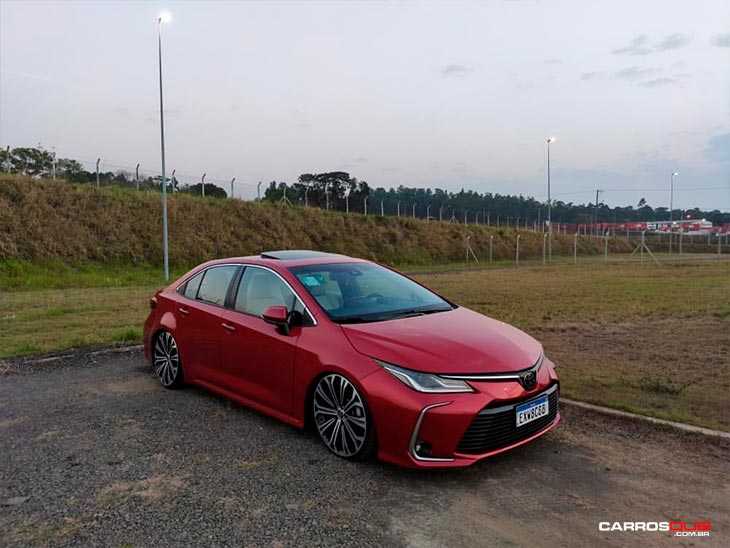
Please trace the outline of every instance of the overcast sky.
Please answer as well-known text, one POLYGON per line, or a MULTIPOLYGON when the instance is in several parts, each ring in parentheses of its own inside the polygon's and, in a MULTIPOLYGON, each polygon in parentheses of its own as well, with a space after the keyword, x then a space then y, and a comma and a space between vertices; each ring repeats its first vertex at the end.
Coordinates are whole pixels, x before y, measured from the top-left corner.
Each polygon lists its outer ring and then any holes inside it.
POLYGON ((41 2, 0 0, 0 145, 54 147, 60 157, 74 157, 92 163, 99 156, 106 171, 141 163, 144 170, 159 170, 159 133, 156 18, 161 10, 171 11, 172 21, 163 28, 168 169, 194 178, 206 171, 209 182, 237 179, 237 191, 254 197, 258 180, 294 182, 300 173, 344 170, 374 186, 416 186, 546 196, 546 137, 557 135, 552 151, 554 198, 578 202, 592 201, 596 188, 607 189, 601 200, 612 205, 637 203, 642 196, 653 206, 668 205, 670 172, 677 169, 675 207, 730 208, 730 1, 563 1, 451 2, 41 2))

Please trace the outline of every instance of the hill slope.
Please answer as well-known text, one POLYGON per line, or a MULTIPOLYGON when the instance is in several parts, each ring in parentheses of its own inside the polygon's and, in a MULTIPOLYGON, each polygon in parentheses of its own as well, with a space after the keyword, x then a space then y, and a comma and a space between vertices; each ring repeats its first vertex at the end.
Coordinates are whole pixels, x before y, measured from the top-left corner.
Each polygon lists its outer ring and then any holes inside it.
MULTIPOLYGON (((409 264, 443 263, 464 260, 466 236, 471 236, 471 245, 480 260, 488 260, 490 235, 494 237, 494 259, 514 259, 516 231, 510 230, 371 215, 334 213, 312 208, 296 208, 273 204, 175 195, 168 199, 170 255, 171 264, 187 265, 218 257, 254 254, 267 250, 286 248, 309 248, 363 257, 388 263, 409 264)), ((160 263, 162 255, 161 226, 161 195, 154 192, 142 192, 114 187, 97 189, 92 186, 0 174, 0 260, 17 259, 32 261, 55 259, 68 263, 80 261, 123 261, 160 263)), ((542 234, 521 231, 521 257, 536 257, 542 254, 542 234)), ((572 236, 555 236, 554 254, 572 254, 572 236)), ((600 253, 603 243, 582 237, 579 242, 579 253, 600 253)), ((610 244, 613 251, 630 251, 632 246, 623 240, 613 239, 610 244)))

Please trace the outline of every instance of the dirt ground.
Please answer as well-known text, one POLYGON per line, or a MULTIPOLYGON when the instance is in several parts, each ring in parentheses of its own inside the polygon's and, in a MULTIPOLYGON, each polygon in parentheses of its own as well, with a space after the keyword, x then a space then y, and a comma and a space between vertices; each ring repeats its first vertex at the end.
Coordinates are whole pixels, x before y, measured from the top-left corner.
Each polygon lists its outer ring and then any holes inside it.
POLYGON ((652 318, 611 323, 581 322, 552 324, 532 332, 544 345, 546 352, 559 366, 564 395, 624 408, 641 413, 728 431, 730 426, 730 320, 707 316, 700 321, 677 318, 656 319, 652 318))
POLYGON ((0 377, 0 546, 52 545, 57 546, 411 546, 415 547, 538 546, 728 546, 730 526, 730 442, 563 407, 564 421, 556 430, 526 446, 462 470, 412 472, 377 462, 351 464, 328 453, 315 437, 193 387, 175 392, 161 389, 140 354, 74 354, 64 360, 29 366, 12 361, 0 377), (711 521, 712 529, 708 538, 679 538, 668 533, 599 532, 599 521, 711 521))

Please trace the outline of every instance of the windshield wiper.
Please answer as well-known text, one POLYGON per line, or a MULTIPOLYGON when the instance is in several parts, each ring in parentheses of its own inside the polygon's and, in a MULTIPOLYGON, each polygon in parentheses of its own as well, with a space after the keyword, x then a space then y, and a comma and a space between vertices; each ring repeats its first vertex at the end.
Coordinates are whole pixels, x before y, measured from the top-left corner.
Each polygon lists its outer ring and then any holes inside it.
POLYGON ((339 318, 333 318, 332 321, 339 324, 369 323, 374 322, 381 321, 381 317, 351 316, 339 318))
POLYGON ((403 310, 385 314, 379 317, 383 319, 391 319, 411 317, 419 316, 424 315, 451 310, 451 308, 438 308, 434 309, 424 308, 415 308, 413 309, 403 310))

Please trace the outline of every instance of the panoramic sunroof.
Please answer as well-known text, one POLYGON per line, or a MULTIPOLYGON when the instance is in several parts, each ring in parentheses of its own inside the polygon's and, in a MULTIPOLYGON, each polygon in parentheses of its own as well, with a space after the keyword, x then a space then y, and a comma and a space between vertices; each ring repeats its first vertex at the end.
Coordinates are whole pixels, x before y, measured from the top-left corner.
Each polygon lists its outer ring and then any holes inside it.
POLYGON ((337 257, 342 255, 308 250, 281 250, 277 251, 265 252, 260 255, 264 258, 282 260, 292 260, 331 257, 337 257))

